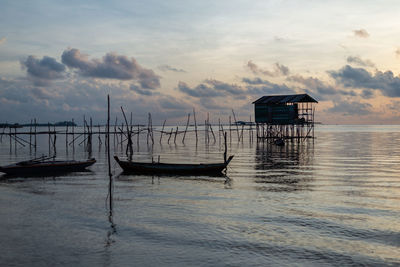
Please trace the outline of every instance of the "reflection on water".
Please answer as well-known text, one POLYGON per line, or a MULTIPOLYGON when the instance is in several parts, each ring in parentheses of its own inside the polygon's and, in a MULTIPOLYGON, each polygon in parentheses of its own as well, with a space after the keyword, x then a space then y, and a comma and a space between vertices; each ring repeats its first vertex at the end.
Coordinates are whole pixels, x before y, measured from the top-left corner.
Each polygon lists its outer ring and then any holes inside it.
POLYGON ((272 143, 264 142, 257 142, 255 154, 255 167, 256 173, 254 176, 254 182, 258 184, 272 184, 278 186, 256 186, 257 190, 270 191, 284 191, 307 190, 312 190, 308 183, 313 180, 312 171, 314 153, 314 143, 311 141, 304 143, 289 141, 283 146, 277 146, 272 143))
MULTIPOLYGON (((235 154, 225 177, 195 176, 141 176, 124 174, 116 163, 112 162, 114 181, 110 196, 106 149, 94 142, 92 154, 98 161, 89 171, 46 177, 14 178, 0 181, 0 208, 1 264, 19 266, 68 265, 86 266, 90 265, 117 266, 135 265, 142 266, 220 266, 313 265, 399 265, 400 215, 400 126, 318 126, 316 142, 287 142, 283 148, 267 143, 251 143, 247 134, 239 144, 233 131, 228 154, 235 154)), ((163 162, 209 162, 222 161, 223 145, 217 140, 214 145, 206 146, 201 138, 198 144, 188 134, 184 143, 167 144, 148 146, 144 137, 138 147, 135 143, 133 160, 148 161, 159 156, 163 162)), ((10 150, 6 143, 0 144, 0 159, 1 165, 26 159, 47 152, 47 140, 38 140, 39 144, 36 152, 20 147, 10 150)), ((65 149, 65 141, 58 138, 57 157, 78 160, 89 157, 84 148, 76 143, 75 148, 65 149)), ((122 158, 125 153, 125 148, 115 141, 114 153, 122 158)))

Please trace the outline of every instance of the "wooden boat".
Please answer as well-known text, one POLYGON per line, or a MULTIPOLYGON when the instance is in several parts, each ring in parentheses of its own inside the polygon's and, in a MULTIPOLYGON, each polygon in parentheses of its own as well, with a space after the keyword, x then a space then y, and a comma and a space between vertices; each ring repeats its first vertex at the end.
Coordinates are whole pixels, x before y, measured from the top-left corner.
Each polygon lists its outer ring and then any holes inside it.
POLYGON ((5 166, 0 166, 0 172, 2 172, 11 175, 27 175, 50 174, 64 172, 82 171, 87 167, 92 165, 97 161, 93 158, 88 160, 83 161, 67 160, 49 160, 52 158, 45 158, 40 158, 16 163, 5 166))
POLYGON ((177 174, 182 175, 197 175, 201 174, 205 175, 222 173, 223 170, 227 168, 228 165, 234 156, 230 156, 225 162, 220 163, 198 164, 189 164, 167 163, 154 162, 146 163, 142 162, 126 161, 121 160, 115 155, 114 158, 120 166, 126 173, 147 174, 166 174, 173 175, 177 174))

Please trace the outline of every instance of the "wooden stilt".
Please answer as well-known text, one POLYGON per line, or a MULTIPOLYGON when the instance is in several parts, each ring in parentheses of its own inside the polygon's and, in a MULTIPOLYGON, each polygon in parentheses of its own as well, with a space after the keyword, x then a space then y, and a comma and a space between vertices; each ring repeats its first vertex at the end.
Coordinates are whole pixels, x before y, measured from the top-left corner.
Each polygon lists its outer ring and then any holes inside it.
POLYGON ((187 123, 186 126, 184 134, 182 141, 182 143, 184 143, 187 131, 189 125, 190 117, 190 113, 188 113, 187 123))
POLYGON ((162 138, 165 125, 166 121, 167 120, 164 120, 161 132, 160 137, 160 142, 159 140, 160 144, 162 142, 162 138))
POLYGON ((198 142, 198 140, 197 125, 195 111, 194 107, 193 109, 194 121, 195 127, 196 141, 196 146, 198 142))

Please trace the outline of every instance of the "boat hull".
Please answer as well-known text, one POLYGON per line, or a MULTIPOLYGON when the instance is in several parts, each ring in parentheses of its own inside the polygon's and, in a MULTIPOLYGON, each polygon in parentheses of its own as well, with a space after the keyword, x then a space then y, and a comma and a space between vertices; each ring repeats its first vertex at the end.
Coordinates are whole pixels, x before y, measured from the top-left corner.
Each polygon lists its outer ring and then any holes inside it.
POLYGON ((90 166, 94 164, 96 161, 95 159, 91 159, 86 161, 54 161, 39 163, 31 165, 28 164, 24 165, 13 164, 11 165, 0 167, 0 171, 9 175, 31 175, 46 174, 50 174, 64 172, 68 172, 81 171, 90 166))
POLYGON ((177 175, 175 174, 184 175, 201 175, 218 174, 222 173, 229 163, 233 156, 232 155, 226 163, 200 164, 179 164, 157 163, 147 163, 128 161, 124 161, 120 160, 115 155, 115 159, 125 173, 146 174, 160 174, 177 175))

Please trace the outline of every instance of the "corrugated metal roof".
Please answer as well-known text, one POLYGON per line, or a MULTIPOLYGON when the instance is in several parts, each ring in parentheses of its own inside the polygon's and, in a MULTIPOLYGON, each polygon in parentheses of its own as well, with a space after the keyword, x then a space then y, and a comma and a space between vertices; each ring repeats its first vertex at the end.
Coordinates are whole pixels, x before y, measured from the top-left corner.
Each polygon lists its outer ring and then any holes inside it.
POLYGON ((280 104, 291 103, 312 102, 317 103, 319 102, 307 94, 297 94, 295 95, 280 95, 264 96, 260 98, 253 102, 253 104, 280 104))

